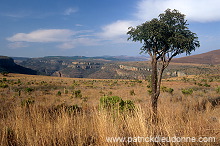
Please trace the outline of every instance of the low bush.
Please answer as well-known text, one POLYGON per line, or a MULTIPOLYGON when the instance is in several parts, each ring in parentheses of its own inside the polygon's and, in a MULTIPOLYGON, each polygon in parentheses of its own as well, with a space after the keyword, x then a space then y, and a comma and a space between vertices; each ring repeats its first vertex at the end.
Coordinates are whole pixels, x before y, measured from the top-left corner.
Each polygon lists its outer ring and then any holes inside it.
POLYGON ((161 89, 163 92, 167 92, 171 94, 173 94, 174 89, 172 88, 168 88, 164 86, 162 86, 161 89))
POLYGON ((0 83, 0 87, 3 88, 7 88, 8 86, 8 85, 4 83, 0 83))
POLYGON ((189 88, 190 89, 182 89, 182 93, 185 95, 191 95, 193 93, 193 89, 189 88))
POLYGON ((57 96, 61 96, 62 95, 61 91, 58 91, 57 94, 57 96))
POLYGON ((25 92, 29 93, 33 91, 35 89, 31 88, 27 87, 29 88, 25 88, 25 92))
POLYGON ((219 85, 216 89, 216 92, 219 93, 220 93, 220 87, 219 85))
POLYGON ((81 90, 75 90, 77 91, 73 91, 73 95, 75 95, 75 98, 81 98, 82 96, 81 90))
POLYGON ((103 109, 115 112, 119 111, 122 112, 129 111, 133 111, 135 109, 135 105, 134 105, 133 101, 129 100, 125 100, 125 101, 121 98, 117 96, 104 96, 100 98, 100 105, 99 103, 100 109, 103 109))

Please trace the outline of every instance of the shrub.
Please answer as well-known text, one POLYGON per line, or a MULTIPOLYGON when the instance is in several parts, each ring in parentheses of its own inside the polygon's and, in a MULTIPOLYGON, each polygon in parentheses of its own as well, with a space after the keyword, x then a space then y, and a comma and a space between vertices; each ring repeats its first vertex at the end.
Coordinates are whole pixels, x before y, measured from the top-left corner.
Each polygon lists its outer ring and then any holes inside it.
POLYGON ((25 92, 29 93, 29 94, 35 89, 31 88, 27 87, 29 88, 25 88, 25 92))
POLYGON ((133 111, 135 109, 135 105, 134 105, 133 101, 129 100, 124 101, 122 100, 119 104, 120 106, 120 110, 123 111, 133 111))
POLYGON ((81 98, 82 96, 81 90, 75 90, 77 91, 73 91, 73 93, 75 96, 75 98, 81 98))
POLYGON ((173 94, 174 89, 165 87, 166 86, 162 86, 161 89, 163 92, 167 92, 171 94, 173 94))
POLYGON ((61 91, 58 91, 57 94, 57 96, 61 96, 61 91))
POLYGON ((8 86, 8 85, 4 83, 0 83, 0 87, 3 88, 7 88, 8 86))
POLYGON ((196 84, 199 86, 203 86, 203 84, 199 83, 196 84))
POLYGON ((212 86, 208 84, 206 82, 203 86, 208 87, 212 86))
POLYGON ((169 88, 165 91, 171 94, 173 94, 174 89, 173 88, 169 88))
POLYGON ((151 95, 152 94, 152 90, 150 89, 146 91, 149 93, 147 94, 151 95))
POLYGON ((182 93, 185 95, 191 95, 193 93, 193 89, 189 88, 190 89, 182 89, 182 93))
POLYGON ((130 100, 125 100, 125 101, 121 98, 117 96, 104 96, 100 98, 100 108, 103 109, 111 111, 115 113, 117 113, 117 111, 123 112, 128 111, 132 111, 136 108, 135 107, 134 103, 130 100))
POLYGON ((220 87, 219 85, 216 89, 216 92, 219 93, 220 93, 220 87))
POLYGON ((17 82, 19 85, 21 82, 21 80, 19 78, 17 82))

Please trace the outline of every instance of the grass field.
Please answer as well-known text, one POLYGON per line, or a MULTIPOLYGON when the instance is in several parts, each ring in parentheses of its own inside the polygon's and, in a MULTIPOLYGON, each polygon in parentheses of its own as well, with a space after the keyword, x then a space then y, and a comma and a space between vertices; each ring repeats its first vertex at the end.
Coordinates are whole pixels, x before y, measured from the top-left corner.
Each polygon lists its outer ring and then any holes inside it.
POLYGON ((220 75, 214 75, 192 76, 177 78, 172 78, 163 80, 159 102, 159 120, 158 124, 152 123, 151 118, 150 98, 149 83, 144 80, 118 80, 84 79, 65 78, 16 74, 9 74, 6 76, 0 76, 0 145, 26 145, 30 146, 55 145, 79 145, 83 146, 92 145, 152 145, 157 143, 146 142, 146 137, 154 136, 165 137, 177 137, 181 138, 188 137, 195 137, 197 141, 200 137, 203 142, 194 141, 184 142, 158 142, 159 145, 220 145, 220 109, 219 105, 220 85, 220 75), (115 103, 114 108, 101 108, 100 97, 112 97, 114 96, 120 97, 125 101, 130 101, 135 104, 135 109, 124 111, 116 107, 122 106, 118 103, 115 103), (121 139, 116 143, 114 138, 126 138, 121 139), (145 142, 140 138, 145 137, 145 142))

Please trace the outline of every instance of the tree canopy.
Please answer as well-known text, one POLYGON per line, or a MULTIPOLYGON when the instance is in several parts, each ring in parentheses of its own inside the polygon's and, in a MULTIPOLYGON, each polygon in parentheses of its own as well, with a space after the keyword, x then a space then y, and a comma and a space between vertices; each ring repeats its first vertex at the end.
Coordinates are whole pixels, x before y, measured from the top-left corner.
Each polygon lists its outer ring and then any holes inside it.
POLYGON ((137 42, 138 41, 142 43, 143 43, 143 45, 140 50, 141 50, 141 53, 148 53, 151 57, 155 52, 157 60, 160 59, 167 59, 168 62, 175 56, 182 53, 186 53, 186 55, 188 55, 194 50, 198 47, 200 46, 200 44, 196 35, 196 34, 190 31, 187 26, 188 25, 186 20, 185 19, 185 15, 180 13, 179 11, 174 9, 172 12, 169 8, 165 11, 166 12, 159 15, 159 19, 155 18, 140 25, 135 28, 131 27, 129 27, 129 31, 126 33, 131 36, 127 39, 137 42))

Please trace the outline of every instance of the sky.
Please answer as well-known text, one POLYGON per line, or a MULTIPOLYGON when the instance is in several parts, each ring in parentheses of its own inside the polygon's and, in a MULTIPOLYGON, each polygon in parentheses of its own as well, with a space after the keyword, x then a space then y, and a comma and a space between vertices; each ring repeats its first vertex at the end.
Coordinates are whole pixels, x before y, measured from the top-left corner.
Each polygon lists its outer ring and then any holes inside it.
POLYGON ((159 14, 164 12, 168 8, 178 10, 185 15, 191 31, 197 34, 201 45, 201 47, 191 54, 199 54, 213 50, 220 49, 220 0, 0 0, 0 55, 18 57, 32 57, 55 56, 101 56, 105 55, 114 56, 122 55, 133 56, 139 56, 141 44, 136 42, 127 41, 128 35, 126 34, 130 26, 134 27, 152 19, 157 18, 159 14))

